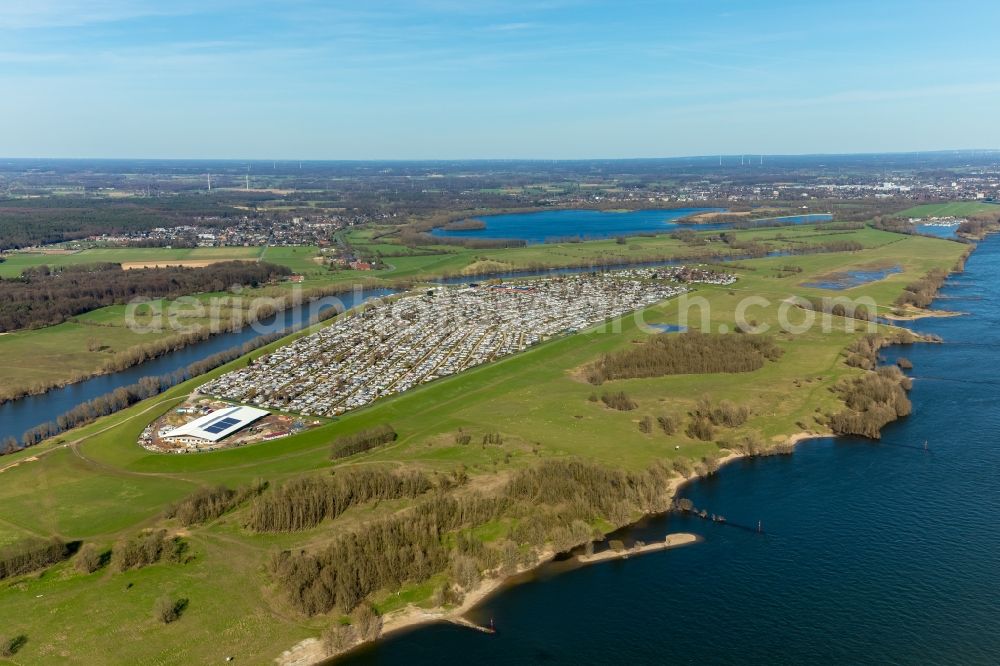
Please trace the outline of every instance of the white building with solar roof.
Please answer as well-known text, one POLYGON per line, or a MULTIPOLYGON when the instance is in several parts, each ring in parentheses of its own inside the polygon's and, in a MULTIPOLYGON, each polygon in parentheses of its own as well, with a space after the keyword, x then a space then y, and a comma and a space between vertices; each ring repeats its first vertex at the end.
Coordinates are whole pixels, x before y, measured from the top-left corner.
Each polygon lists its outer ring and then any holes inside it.
POLYGON ((170 431, 163 433, 162 438, 168 442, 192 445, 205 445, 217 443, 270 413, 265 410, 243 406, 235 406, 216 410, 170 431))

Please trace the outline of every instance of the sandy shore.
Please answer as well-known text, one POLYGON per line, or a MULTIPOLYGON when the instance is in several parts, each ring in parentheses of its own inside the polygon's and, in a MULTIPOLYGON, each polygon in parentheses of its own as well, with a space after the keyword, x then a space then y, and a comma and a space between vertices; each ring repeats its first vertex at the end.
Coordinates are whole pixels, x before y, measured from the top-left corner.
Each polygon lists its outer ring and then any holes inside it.
MULTIPOLYGON (((383 616, 381 638, 421 625, 436 622, 449 622, 479 630, 484 630, 464 616, 516 576, 529 572, 552 560, 557 553, 550 549, 542 552, 533 565, 520 567, 509 575, 486 576, 476 588, 465 595, 461 604, 449 609, 426 609, 411 605, 383 616)), ((604 550, 589 556, 583 555, 576 556, 575 561, 582 565, 587 565, 645 554, 697 543, 701 538, 691 533, 675 533, 666 535, 664 540, 620 551, 604 550)), ((311 666, 353 650, 363 643, 359 642, 336 654, 328 654, 318 638, 310 638, 302 641, 280 655, 274 661, 281 666, 311 666)), ((678 490, 685 484, 697 480, 699 476, 679 477, 672 478, 667 490, 670 497, 676 497, 678 490)), ((785 439, 786 444, 794 446, 805 440, 830 436, 809 432, 798 432, 785 439)), ((718 460, 719 468, 747 456, 742 452, 731 452, 718 460)))
POLYGON ((577 556, 576 561, 582 564, 589 564, 620 559, 627 559, 631 557, 699 542, 700 538, 696 535, 689 533, 674 533, 667 535, 663 541, 643 545, 617 551, 610 548, 590 555, 577 556))
POLYGON ((880 315, 885 319, 893 321, 912 321, 927 318, 942 318, 963 316, 967 313, 951 311, 918 310, 902 315, 890 314, 880 315))

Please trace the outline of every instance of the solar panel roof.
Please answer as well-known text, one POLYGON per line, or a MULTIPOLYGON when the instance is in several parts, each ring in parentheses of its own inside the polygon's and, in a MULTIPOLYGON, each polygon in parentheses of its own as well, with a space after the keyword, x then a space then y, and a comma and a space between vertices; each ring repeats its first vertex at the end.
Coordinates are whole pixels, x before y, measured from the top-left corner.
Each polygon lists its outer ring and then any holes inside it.
POLYGON ((268 414, 265 410, 242 406, 237 406, 218 410, 194 420, 165 434, 166 437, 192 436, 212 441, 217 441, 248 425, 254 421, 268 414))

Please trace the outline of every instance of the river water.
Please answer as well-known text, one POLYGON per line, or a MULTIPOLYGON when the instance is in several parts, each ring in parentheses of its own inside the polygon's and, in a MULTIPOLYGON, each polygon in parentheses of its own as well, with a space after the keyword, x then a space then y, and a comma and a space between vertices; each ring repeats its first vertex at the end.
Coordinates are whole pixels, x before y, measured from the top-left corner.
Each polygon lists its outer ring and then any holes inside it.
MULTIPOLYGON (((119 372, 99 376, 44 393, 0 404, 0 441, 9 436, 19 439, 29 429, 52 420, 82 403, 136 382, 143 377, 165 375, 220 352, 239 346, 262 335, 291 329, 306 324, 317 309, 306 306, 300 309, 291 309, 238 331, 221 334, 119 372)), ((564 210, 488 217, 492 230, 496 219, 503 218, 513 225, 507 230, 515 235, 528 228, 543 229, 538 238, 552 231, 565 235, 579 235, 586 229, 589 236, 606 237, 622 233, 636 233, 655 229, 661 232, 668 228, 683 226, 663 219, 676 219, 693 213, 716 210, 705 209, 648 210, 621 212, 608 212, 589 210, 564 210), (578 229, 575 233, 567 233, 570 228, 578 229)), ((443 284, 459 284, 494 278, 515 278, 578 273, 593 270, 590 266, 502 273, 474 277, 456 277, 439 280, 443 284)), ((378 289, 364 292, 349 292, 324 300, 348 309, 374 298, 383 297, 396 292, 378 289)), ((795 224, 831 220, 829 214, 811 214, 768 219, 795 224)), ((652 267, 683 263, 671 261, 603 267, 599 269, 652 267)), ((698 230, 730 227, 727 222, 713 225, 697 225, 698 230)), ((456 236, 469 232, 454 232, 456 236)))
POLYGON ((12 401, 0 405, 0 441, 9 435, 19 439, 30 428, 51 420, 82 403, 138 381, 142 377, 168 374, 218 353, 241 345, 263 335, 291 329, 308 323, 311 316, 326 307, 342 307, 348 309, 369 300, 395 293, 384 289, 354 291, 323 299, 317 303, 289 309, 234 332, 223 333, 119 372, 98 376, 41 394, 12 401))
POLYGON ((681 491, 698 507, 727 516, 727 525, 676 515, 655 517, 622 533, 624 538, 651 541, 673 531, 691 531, 705 539, 699 544, 554 574, 556 567, 541 568, 532 581, 502 590, 471 614, 480 623, 494 619, 499 632, 492 636, 447 624, 430 625, 365 648, 338 662, 346 664, 669 664, 1000 664, 1000 386, 1000 302, 994 289, 1000 270, 1000 236, 982 242, 962 274, 954 276, 943 289, 935 307, 971 313, 963 317, 920 320, 912 328, 941 335, 946 343, 884 350, 889 363, 902 354, 914 362, 913 415, 887 427, 880 442, 851 438, 825 438, 801 444, 793 455, 734 463, 710 479, 691 483, 681 491), (760 520, 765 534, 754 531, 760 520))

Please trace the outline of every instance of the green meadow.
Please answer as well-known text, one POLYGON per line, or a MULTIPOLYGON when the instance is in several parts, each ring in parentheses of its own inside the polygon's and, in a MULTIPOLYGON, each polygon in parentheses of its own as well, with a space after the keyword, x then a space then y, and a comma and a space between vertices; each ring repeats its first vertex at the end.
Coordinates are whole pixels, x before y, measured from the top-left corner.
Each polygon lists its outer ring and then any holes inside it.
POLYGON ((999 212, 1000 208, 997 204, 984 202, 949 202, 945 203, 919 205, 895 214, 899 217, 911 217, 915 218, 934 217, 960 217, 973 215, 980 213, 999 212))
MULTIPOLYGON (((143 528, 159 526, 178 532, 178 525, 162 517, 165 507, 203 486, 244 484, 260 478, 276 484, 296 475, 330 471, 329 444, 335 437, 379 424, 391 423, 400 437, 387 446, 337 462, 337 466, 372 465, 438 471, 467 470, 473 487, 488 488, 503 481, 512 471, 550 458, 576 458, 639 471, 655 461, 719 456, 720 445, 679 434, 640 433, 639 419, 669 413, 683 420, 701 396, 732 401, 751 409, 751 418, 739 428, 719 433, 721 439, 752 433, 776 444, 801 431, 827 432, 813 417, 841 406, 830 388, 842 377, 862 371, 845 366, 843 349, 865 331, 849 331, 845 319, 832 318, 832 331, 816 326, 796 334, 779 330, 780 314, 799 324, 809 313, 782 305, 792 295, 869 297, 887 310, 906 284, 934 268, 952 268, 966 246, 939 239, 898 235, 866 228, 834 236, 861 241, 865 250, 740 261, 729 268, 740 280, 729 287, 698 285, 686 300, 701 298, 708 307, 703 327, 697 315, 687 324, 712 331, 734 330, 737 311, 746 296, 761 297, 746 315, 769 327, 784 355, 756 371, 742 374, 683 375, 614 381, 597 388, 580 379, 580 370, 607 352, 627 348, 651 334, 642 323, 680 323, 681 297, 574 335, 558 337, 521 353, 377 402, 304 434, 257 445, 196 455, 157 455, 138 447, 135 439, 145 425, 180 401, 198 385, 246 361, 241 359, 144 402, 0 461, 0 545, 34 535, 86 540, 105 548, 143 528), (880 281, 837 292, 806 288, 802 284, 845 269, 892 265, 903 270, 880 281), (592 392, 623 389, 639 406, 621 413, 589 399, 592 392), (482 433, 502 432, 503 446, 478 446, 482 433), (460 428, 473 434, 472 445, 456 444, 453 434, 460 428)), ((336 617, 300 617, 273 588, 264 564, 279 549, 316 547, 346 529, 405 508, 401 501, 358 507, 311 530, 292 534, 256 535, 240 526, 244 508, 182 533, 190 545, 191 560, 184 564, 157 564, 122 574, 107 568, 84 575, 65 562, 39 574, 0 582, 3 634, 25 634, 29 640, 17 656, 18 663, 207 663, 233 655, 239 663, 268 663, 299 640, 316 635, 336 617), (166 593, 190 600, 182 619, 167 626, 154 620, 151 611, 155 600, 166 593)), ((487 258, 522 266, 539 259, 555 262, 616 252, 640 252, 613 241, 393 258, 394 270, 423 276, 436 259, 453 259, 456 267, 487 258), (414 260, 406 269, 396 262, 414 260)), ((812 228, 741 231, 778 247, 811 242, 834 233, 812 228)), ((385 611, 407 602, 426 604, 433 586, 416 580, 401 590, 385 590, 375 601, 385 611)), ((477 538, 497 538, 504 526, 495 524, 478 527, 477 538)), ((673 240, 640 238, 633 244, 665 250, 673 240)), ((282 247, 282 260, 300 262, 304 259, 282 247)), ((283 340, 250 355, 255 357, 288 341, 283 340)))
MULTIPOLYGON (((104 262, 235 259, 262 260, 282 265, 303 276, 303 289, 363 283, 392 285, 400 281, 417 281, 440 276, 526 270, 534 268, 650 261, 671 257, 680 259, 712 253, 737 254, 719 241, 693 247, 667 235, 630 237, 625 245, 609 240, 574 243, 556 243, 501 250, 476 250, 439 246, 422 247, 419 252, 396 243, 389 227, 349 231, 348 240, 358 248, 406 255, 385 257, 388 269, 377 271, 332 271, 317 261, 319 247, 303 246, 172 249, 157 248, 91 249, 66 255, 12 253, 0 267, 0 275, 15 276, 28 267, 42 264, 59 265, 104 262)), ((156 341, 171 334, 169 328, 161 332, 133 332, 126 324, 124 305, 100 308, 53 327, 0 335, 0 367, 10 388, 67 383, 101 371, 111 354, 156 341)), ((897 236, 869 228, 837 232, 809 225, 731 232, 738 241, 753 241, 767 246, 770 251, 799 250, 814 244, 853 240, 870 249, 899 241, 897 236)), ((221 294, 201 294, 197 298, 206 302, 221 294)), ((209 324, 208 320, 194 319, 190 324, 209 324)), ((281 289, 292 289, 292 283, 282 283, 281 289)), ((247 295, 267 293, 267 288, 247 295)), ((713 232, 698 232, 704 236, 713 236, 713 232)))

